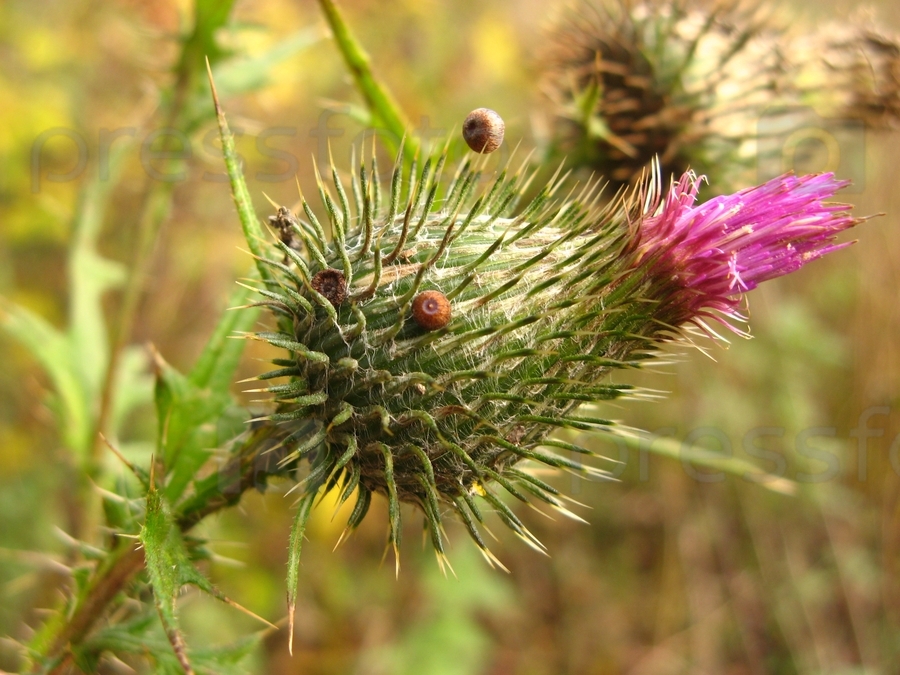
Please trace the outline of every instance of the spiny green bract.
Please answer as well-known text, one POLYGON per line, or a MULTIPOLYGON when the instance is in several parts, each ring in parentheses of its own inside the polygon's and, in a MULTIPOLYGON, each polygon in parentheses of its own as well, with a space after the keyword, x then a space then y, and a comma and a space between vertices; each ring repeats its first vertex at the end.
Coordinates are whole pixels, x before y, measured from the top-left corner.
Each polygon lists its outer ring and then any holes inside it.
POLYGON ((344 185, 332 165, 333 188, 319 179, 318 190, 328 216, 324 226, 304 199, 300 218, 283 206, 269 221, 280 233, 279 254, 266 261, 275 278, 259 291, 278 320, 278 331, 253 335, 291 353, 260 379, 287 377, 290 381, 258 390, 273 394, 278 407, 266 422, 295 427, 279 452, 280 464, 287 471, 306 458, 311 469, 300 486, 308 496, 321 489, 339 491, 341 503, 357 493, 345 535, 364 519, 373 492, 383 493, 389 502, 390 542, 396 551, 400 538, 400 502, 414 503, 422 510, 439 561, 443 564, 442 512, 449 506, 458 515, 489 562, 496 563, 479 532, 484 504, 529 545, 542 547, 496 491, 501 488, 524 502, 533 497, 570 516, 558 491, 528 471, 535 463, 601 477, 607 474, 572 458, 590 451, 551 435, 559 429, 610 431, 611 422, 578 414, 579 403, 616 398, 630 388, 603 381, 609 370, 633 364, 653 351, 654 337, 667 329, 651 320, 652 302, 641 301, 641 275, 623 275, 622 246, 628 235, 626 202, 598 209, 593 187, 559 204, 552 197, 559 183, 552 181, 516 217, 512 215, 529 181, 526 171, 503 171, 484 188, 481 172, 468 161, 442 186, 443 155, 405 173, 397 160, 388 193, 381 197, 375 161, 344 185), (442 328, 427 332, 412 319, 411 306, 418 292, 439 290, 452 304, 452 320, 442 328), (347 282, 346 300, 336 305, 314 289, 313 277, 322 270, 338 270, 347 282))

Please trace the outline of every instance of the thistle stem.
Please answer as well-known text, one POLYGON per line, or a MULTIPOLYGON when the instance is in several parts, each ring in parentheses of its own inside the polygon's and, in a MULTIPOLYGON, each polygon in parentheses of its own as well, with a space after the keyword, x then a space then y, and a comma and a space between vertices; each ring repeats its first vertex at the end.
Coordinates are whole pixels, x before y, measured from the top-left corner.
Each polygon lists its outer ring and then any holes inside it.
POLYGON ((412 126, 390 91, 376 76, 372 70, 369 56, 350 30, 333 0, 319 0, 320 7, 332 31, 336 43, 373 117, 382 123, 393 136, 385 139, 392 152, 397 152, 402 138, 404 155, 408 161, 412 161, 419 153, 419 141, 415 136, 408 134, 412 126))

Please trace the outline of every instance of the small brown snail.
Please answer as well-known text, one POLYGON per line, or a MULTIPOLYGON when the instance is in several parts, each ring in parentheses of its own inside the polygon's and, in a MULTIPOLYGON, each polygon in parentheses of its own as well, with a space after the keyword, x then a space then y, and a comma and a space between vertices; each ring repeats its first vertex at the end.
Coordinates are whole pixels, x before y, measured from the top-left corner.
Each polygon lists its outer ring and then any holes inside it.
POLYGON ((451 318, 451 308, 450 301, 440 291, 430 290, 418 294, 414 299, 412 305, 412 312, 415 322, 422 328, 429 331, 442 328, 448 324, 451 318))
POLYGON ((488 108, 479 108, 470 112, 464 121, 462 131, 464 140, 473 151, 484 154, 492 152, 502 144, 505 128, 505 123, 498 113, 488 108))
POLYGON ((333 306, 336 307, 343 303, 347 296, 347 286, 343 273, 335 269, 330 268, 321 270, 314 275, 311 281, 311 285, 313 289, 330 301, 333 306))

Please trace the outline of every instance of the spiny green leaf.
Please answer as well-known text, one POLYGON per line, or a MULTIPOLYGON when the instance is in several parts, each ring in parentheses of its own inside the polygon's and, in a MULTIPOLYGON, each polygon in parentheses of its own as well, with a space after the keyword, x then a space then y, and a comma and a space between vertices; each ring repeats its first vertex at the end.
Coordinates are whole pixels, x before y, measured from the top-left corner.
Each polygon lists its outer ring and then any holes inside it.
POLYGON ((155 391, 157 414, 157 452, 164 465, 167 481, 165 491, 167 498, 174 501, 179 497, 209 456, 218 443, 215 423, 219 415, 232 402, 228 392, 215 392, 195 386, 190 380, 164 361, 159 354, 154 354, 157 377, 155 391))
MULTIPOLYGON (((103 654, 109 652, 116 654, 132 654, 138 656, 150 656, 155 663, 155 673, 162 674, 183 675, 182 667, 170 648, 164 632, 160 628, 158 618, 154 613, 146 612, 128 621, 110 624, 96 631, 80 645, 76 646, 73 651, 76 662, 85 672, 95 672, 87 669, 92 664, 96 665, 103 654)), ((190 649, 190 660, 197 673, 209 675, 247 675, 250 671, 244 664, 247 658, 258 645, 262 637, 262 633, 253 633, 227 645, 190 649)))
POLYGON ((220 105, 211 70, 207 61, 207 70, 216 113, 225 164, 231 187, 232 195, 241 223, 244 236, 251 251, 257 259, 257 270, 264 281, 272 281, 272 272, 262 261, 264 257, 263 242, 267 241, 267 235, 258 221, 242 171, 234 143, 234 139, 220 105))
POLYGON ((299 575, 299 563, 305 528, 309 518, 316 495, 316 490, 308 492, 301 498, 294 518, 289 541, 289 551, 287 583, 289 621, 289 650, 292 654, 294 617, 297 595, 297 587, 299 575))
MULTIPOLYGON (((245 341, 229 339, 235 332, 249 329, 256 320, 257 308, 246 308, 241 311, 225 310, 215 330, 189 376, 183 376, 155 353, 157 377, 155 393, 158 426, 157 453, 163 461, 167 477, 165 492, 167 498, 174 501, 180 496, 214 449, 227 439, 220 438, 221 421, 233 402, 230 389, 245 341)), ((231 307, 245 304, 252 290, 239 285, 230 299, 231 307)))
POLYGON ((198 571, 191 561, 179 528, 175 523, 166 501, 150 480, 151 485, 147 495, 147 510, 145 522, 140 538, 144 548, 146 565, 159 614, 168 639, 182 667, 187 673, 191 672, 182 635, 180 631, 175 606, 176 598, 182 586, 189 584, 193 585, 222 601, 273 627, 270 623, 233 602, 212 585, 210 581, 198 571))
POLYGON ((181 634, 175 609, 176 597, 183 584, 191 582, 195 576, 199 576, 189 559, 178 529, 175 525, 159 491, 151 484, 147 497, 147 510, 145 523, 140 535, 144 549, 146 566, 159 615, 168 639, 184 672, 192 675, 193 671, 188 660, 184 640, 181 634))
POLYGON ((135 473, 139 481, 138 486, 125 475, 121 474, 115 478, 115 485, 112 491, 103 492, 103 508, 106 519, 106 526, 118 533, 135 534, 140 530, 139 519, 143 517, 145 505, 144 495, 149 484, 149 477, 135 464, 127 467, 135 473))

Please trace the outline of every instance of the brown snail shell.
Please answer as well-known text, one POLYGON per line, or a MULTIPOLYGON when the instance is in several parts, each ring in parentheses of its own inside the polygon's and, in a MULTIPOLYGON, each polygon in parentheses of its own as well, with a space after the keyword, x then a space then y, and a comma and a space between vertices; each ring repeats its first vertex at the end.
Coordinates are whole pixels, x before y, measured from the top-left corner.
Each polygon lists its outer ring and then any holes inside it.
POLYGON ((462 131, 464 140, 473 151, 484 154, 495 151, 502 143, 505 129, 505 123, 498 113, 488 108, 479 108, 469 113, 463 124, 462 131))
POLYGON ((415 322, 422 328, 429 331, 442 328, 448 324, 451 318, 451 303, 442 292, 430 290, 418 294, 414 299, 412 305, 412 312, 415 322))

